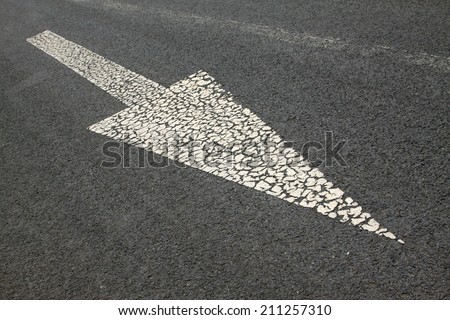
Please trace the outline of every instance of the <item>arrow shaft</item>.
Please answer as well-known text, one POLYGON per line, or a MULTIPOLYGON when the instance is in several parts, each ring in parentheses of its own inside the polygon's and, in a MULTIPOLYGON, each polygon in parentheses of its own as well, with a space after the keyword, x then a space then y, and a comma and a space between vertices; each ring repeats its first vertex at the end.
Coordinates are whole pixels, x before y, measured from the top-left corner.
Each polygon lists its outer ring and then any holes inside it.
POLYGON ((43 51, 103 90, 107 92, 127 105, 134 105, 137 99, 141 99, 143 104, 147 95, 162 95, 167 93, 167 89, 159 84, 125 68, 87 49, 52 32, 47 30, 26 40, 43 51))

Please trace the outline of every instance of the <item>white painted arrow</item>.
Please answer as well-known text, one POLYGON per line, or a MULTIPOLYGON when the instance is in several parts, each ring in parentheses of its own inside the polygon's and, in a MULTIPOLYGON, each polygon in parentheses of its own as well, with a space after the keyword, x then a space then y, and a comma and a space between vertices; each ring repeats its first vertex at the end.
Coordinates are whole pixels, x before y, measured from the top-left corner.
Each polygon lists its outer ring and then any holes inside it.
POLYGON ((93 131, 146 149, 193 167, 304 207, 313 208, 320 213, 382 236, 404 243, 391 232, 384 228, 352 199, 344 196, 344 192, 325 179, 323 174, 316 168, 311 168, 305 160, 293 148, 284 148, 284 142, 275 131, 249 110, 236 103, 230 94, 224 91, 218 83, 205 72, 201 71, 167 88, 131 71, 49 31, 45 31, 26 40, 56 59, 128 106, 122 111, 89 127, 93 131))

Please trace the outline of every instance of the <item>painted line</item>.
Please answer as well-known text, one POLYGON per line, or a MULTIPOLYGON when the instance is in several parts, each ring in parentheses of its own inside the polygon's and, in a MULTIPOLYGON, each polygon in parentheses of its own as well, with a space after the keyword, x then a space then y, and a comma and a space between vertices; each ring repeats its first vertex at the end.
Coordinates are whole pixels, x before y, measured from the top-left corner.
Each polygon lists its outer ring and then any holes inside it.
POLYGON ((342 51, 351 54, 355 54, 366 57, 378 56, 380 55, 388 57, 392 60, 414 65, 429 67, 444 72, 450 72, 450 57, 435 55, 424 52, 410 52, 406 50, 382 45, 374 45, 370 46, 357 44, 352 42, 337 38, 329 37, 321 37, 307 32, 301 33, 292 32, 281 28, 272 28, 267 26, 230 20, 222 20, 206 16, 201 16, 169 10, 152 8, 149 9, 140 7, 136 5, 122 3, 118 1, 110 0, 104 0, 99 3, 95 2, 74 0, 69 0, 83 6, 94 7, 100 6, 107 10, 113 10, 120 14, 150 14, 177 23, 200 25, 204 25, 219 28, 226 32, 230 30, 236 30, 250 34, 261 36, 276 41, 280 41, 300 46, 338 51, 342 51))
POLYGON ((344 196, 344 192, 325 179, 324 174, 316 168, 311 168, 305 159, 292 148, 284 148, 285 143, 278 134, 251 111, 236 103, 230 93, 225 92, 217 82, 205 72, 201 71, 167 88, 131 71, 49 31, 45 31, 26 40, 56 59, 125 104, 129 107, 89 127, 94 132, 141 147, 179 162, 303 207, 311 208, 322 214, 376 234, 405 243, 379 223, 356 202, 352 198, 344 196), (205 152, 205 147, 216 149, 205 152))

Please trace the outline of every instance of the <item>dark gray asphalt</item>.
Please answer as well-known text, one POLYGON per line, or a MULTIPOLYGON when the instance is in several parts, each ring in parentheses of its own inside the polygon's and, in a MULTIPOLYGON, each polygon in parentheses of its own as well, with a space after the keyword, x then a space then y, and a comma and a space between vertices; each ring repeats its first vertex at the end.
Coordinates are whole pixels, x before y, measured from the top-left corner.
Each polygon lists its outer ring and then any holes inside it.
POLYGON ((405 52, 449 56, 450 41, 448 23, 450 8, 449 1, 347 1, 268 1, 112 1, 0 0, 0 299, 140 299, 259 299, 450 299, 449 200, 449 70, 405 62, 405 52), (305 209, 191 168, 101 168, 103 137, 85 128, 123 109, 124 105, 25 41, 29 37, 48 29, 153 80, 167 86, 201 69, 207 71, 286 139, 293 141, 297 147, 308 141, 323 141, 324 131, 333 131, 338 139, 349 139, 343 153, 350 166, 322 168, 326 176, 407 243, 402 245, 353 228, 305 209), (335 50, 293 43, 252 31, 255 25, 324 37, 340 38, 362 49, 380 45, 392 47, 396 54, 368 56, 351 50, 335 50))

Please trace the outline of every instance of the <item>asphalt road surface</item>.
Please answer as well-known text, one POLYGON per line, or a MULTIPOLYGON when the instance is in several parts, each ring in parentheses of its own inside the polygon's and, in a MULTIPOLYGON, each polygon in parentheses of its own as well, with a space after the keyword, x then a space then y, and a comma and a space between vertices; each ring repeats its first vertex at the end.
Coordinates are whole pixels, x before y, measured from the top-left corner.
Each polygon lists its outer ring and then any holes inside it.
MULTIPOLYGON (((420 299, 450 299, 449 200, 449 24, 450 5, 448 1, 353 0, 213 1, 75 0, 0 0, 0 299, 420 299), (324 142, 324 133, 332 130, 335 141, 348 140, 341 153, 348 165, 319 166, 321 172, 405 243, 381 237, 256 190, 187 166, 103 168, 102 144, 111 139, 86 128, 126 108, 123 103, 25 40, 48 30, 166 87, 202 69, 222 83, 225 89, 298 150, 307 142, 324 142)), ((132 147, 133 163, 138 150, 132 147)))

